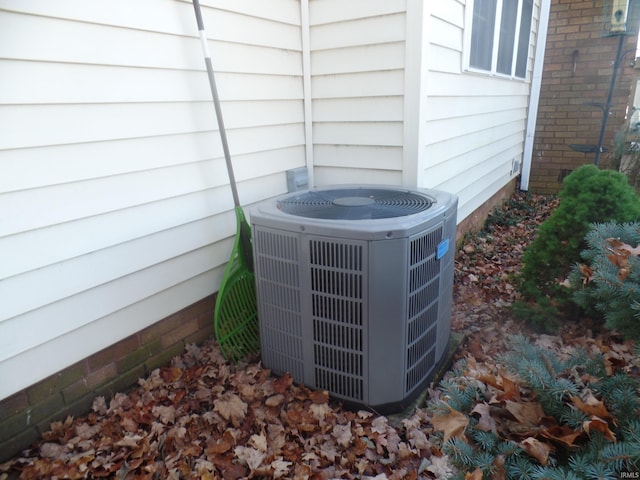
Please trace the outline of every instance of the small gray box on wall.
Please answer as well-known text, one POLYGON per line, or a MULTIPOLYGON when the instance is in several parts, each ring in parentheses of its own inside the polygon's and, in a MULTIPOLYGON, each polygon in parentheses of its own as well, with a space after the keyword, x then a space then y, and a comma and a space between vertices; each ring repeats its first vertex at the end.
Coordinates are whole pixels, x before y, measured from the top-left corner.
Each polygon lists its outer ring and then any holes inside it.
POLYGON ((287 183, 287 192, 294 192, 306 189, 309 187, 308 182, 308 172, 306 166, 286 171, 287 183))

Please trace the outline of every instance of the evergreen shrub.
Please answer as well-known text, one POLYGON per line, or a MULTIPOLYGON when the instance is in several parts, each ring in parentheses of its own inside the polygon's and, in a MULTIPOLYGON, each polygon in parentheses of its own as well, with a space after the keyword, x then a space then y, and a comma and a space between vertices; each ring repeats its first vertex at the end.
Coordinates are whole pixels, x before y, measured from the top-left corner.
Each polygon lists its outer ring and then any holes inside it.
POLYGON ((618 331, 629 339, 640 339, 640 260, 636 248, 640 243, 640 223, 619 224, 610 222, 602 224, 595 224, 585 237, 587 248, 581 253, 585 263, 575 265, 570 276, 570 281, 574 291, 573 300, 586 311, 604 319, 606 328, 618 331))
POLYGON ((573 264, 580 261, 580 253, 586 246, 584 238, 591 224, 612 221, 620 223, 640 220, 640 198, 629 184, 625 175, 611 170, 602 170, 594 165, 583 165, 567 176, 559 193, 560 203, 548 219, 541 224, 536 238, 525 251, 522 259, 523 265, 518 284, 518 290, 524 300, 515 306, 514 312, 542 330, 553 330, 558 323, 553 323, 546 311, 543 316, 547 322, 542 325, 536 323, 541 316, 535 305, 540 304, 547 310, 563 310, 570 301, 570 290, 562 284, 570 272, 573 264), (548 309, 550 301, 553 308, 548 309), (531 311, 527 314, 528 307, 531 311))

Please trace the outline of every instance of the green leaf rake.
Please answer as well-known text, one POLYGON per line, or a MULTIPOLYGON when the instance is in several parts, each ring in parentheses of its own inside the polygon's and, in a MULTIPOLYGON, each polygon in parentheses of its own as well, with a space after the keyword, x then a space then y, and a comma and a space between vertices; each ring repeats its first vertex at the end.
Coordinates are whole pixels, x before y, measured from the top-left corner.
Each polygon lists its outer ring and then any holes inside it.
POLYGON ((260 346, 255 281, 253 270, 251 231, 240 204, 220 104, 199 1, 193 0, 193 4, 215 109, 218 126, 234 201, 237 229, 233 249, 217 296, 214 314, 214 330, 216 339, 225 358, 230 361, 236 362, 246 356, 259 353, 260 346))

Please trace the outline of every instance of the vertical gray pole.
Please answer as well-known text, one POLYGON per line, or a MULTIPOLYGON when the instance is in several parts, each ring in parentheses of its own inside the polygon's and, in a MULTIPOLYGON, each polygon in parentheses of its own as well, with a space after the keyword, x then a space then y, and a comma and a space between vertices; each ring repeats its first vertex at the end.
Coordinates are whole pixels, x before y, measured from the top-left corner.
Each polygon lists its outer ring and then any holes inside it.
POLYGON ((618 36, 618 45, 613 67, 613 71, 606 103, 603 109, 603 116, 599 138, 595 154, 594 164, 597 165, 599 164, 600 155, 603 149, 603 143, 608 119, 617 77, 618 69, 619 68, 622 56, 622 51, 625 35, 620 33, 618 36))

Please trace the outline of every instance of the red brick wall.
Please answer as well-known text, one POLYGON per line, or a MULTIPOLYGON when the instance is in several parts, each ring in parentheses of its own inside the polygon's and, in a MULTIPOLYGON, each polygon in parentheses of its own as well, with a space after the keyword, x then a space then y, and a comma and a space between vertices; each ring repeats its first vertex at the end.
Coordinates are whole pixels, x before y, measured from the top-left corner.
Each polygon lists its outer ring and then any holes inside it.
POLYGON ((457 227, 456 240, 456 246, 459 247, 464 240, 466 234, 477 232, 482 229, 489 214, 497 207, 504 203, 514 192, 516 188, 516 181, 514 179, 497 192, 473 212, 459 223, 457 227))
MULTIPOLYGON (((568 144, 586 144, 597 145, 603 117, 602 109, 584 105, 584 102, 606 102, 613 70, 612 66, 618 45, 618 37, 603 37, 603 0, 552 0, 551 6, 543 75, 534 144, 530 182, 530 190, 536 193, 556 193, 561 186, 560 181, 567 173, 581 165, 594 162, 595 154, 575 152, 568 144)), ((624 125, 626 108, 629 103, 633 73, 631 63, 635 57, 637 34, 625 37, 623 49, 629 52, 623 59, 619 70, 603 145, 610 151, 600 155, 600 166, 611 166, 614 134, 624 125)), ((628 24, 629 30, 637 32, 637 8, 631 8, 628 24)))

